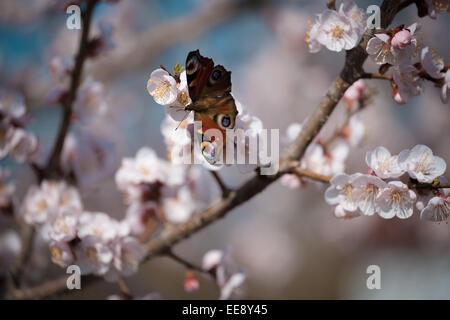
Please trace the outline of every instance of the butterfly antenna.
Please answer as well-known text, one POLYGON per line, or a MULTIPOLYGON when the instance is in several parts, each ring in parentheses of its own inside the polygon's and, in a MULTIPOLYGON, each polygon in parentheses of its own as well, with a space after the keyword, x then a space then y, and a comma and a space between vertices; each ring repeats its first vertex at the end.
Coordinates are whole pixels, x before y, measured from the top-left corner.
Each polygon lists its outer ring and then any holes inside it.
POLYGON ((184 120, 186 120, 186 119, 189 114, 189 112, 186 112, 185 116, 184 117, 179 123, 177 127, 175 128, 175 132, 176 131, 184 120))

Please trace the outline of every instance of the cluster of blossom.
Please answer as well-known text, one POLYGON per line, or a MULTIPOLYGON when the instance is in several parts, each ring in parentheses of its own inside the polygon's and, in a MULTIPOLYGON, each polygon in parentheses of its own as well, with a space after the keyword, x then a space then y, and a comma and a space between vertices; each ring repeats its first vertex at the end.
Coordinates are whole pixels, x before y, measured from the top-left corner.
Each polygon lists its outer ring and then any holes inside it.
POLYGON ((196 173, 193 168, 160 159, 152 149, 145 147, 139 150, 134 158, 124 158, 120 167, 116 174, 115 178, 118 189, 125 193, 126 197, 126 201, 129 206, 127 211, 126 218, 134 234, 139 235, 143 233, 155 219, 161 221, 166 221, 172 223, 181 223, 186 222, 199 207, 201 203, 196 194, 194 176, 196 173))
MULTIPOLYGON (((229 299, 234 294, 239 294, 239 290, 242 286, 246 278, 246 276, 244 272, 236 268, 233 261, 230 256, 229 251, 211 250, 204 254, 202 262, 202 269, 213 277, 217 285, 220 289, 220 299, 223 300, 229 299)), ((187 274, 185 285, 185 289, 191 289, 190 285, 192 285, 192 276, 187 274)))
POLYGON ((0 213, 12 213, 14 205, 14 196, 16 189, 15 185, 10 181, 10 171, 0 166, 0 213))
MULTIPOLYGON (((332 143, 322 141, 320 138, 313 141, 307 149, 300 163, 301 168, 317 174, 331 176, 345 171, 345 162, 349 154, 350 147, 359 147, 362 143, 366 136, 366 127, 357 114, 365 105, 368 98, 367 89, 364 80, 359 80, 352 85, 344 94, 344 99, 348 116, 348 121, 333 137, 332 143)), ((305 185, 306 180, 294 174, 286 174, 281 177, 281 183, 291 189, 295 189, 305 185)), ((302 130, 302 125, 297 123, 289 125, 284 142, 288 144, 292 143, 302 130)))
POLYGON ((84 211, 77 189, 61 181, 48 181, 44 180, 40 186, 33 186, 29 188, 20 210, 20 217, 28 224, 37 228, 44 240, 48 241, 53 262, 63 267, 76 263, 84 274, 92 274, 104 276, 108 281, 115 281, 118 275, 128 276, 136 272, 139 264, 145 255, 145 250, 138 240, 130 235, 130 227, 126 221, 117 221, 105 213, 84 211))
POLYGON ((396 28, 387 33, 383 33, 377 34, 369 40, 366 50, 376 64, 381 65, 384 73, 391 66, 393 70, 392 86, 393 88, 393 98, 396 103, 401 104, 406 104, 411 97, 420 95, 423 91, 423 79, 428 79, 441 89, 441 98, 444 104, 448 102, 448 90, 450 86, 450 78, 449 65, 445 66, 444 61, 432 48, 422 45, 419 32, 420 28, 419 24, 415 23, 407 28, 402 27, 396 28))
POLYGON ((358 44, 360 39, 367 27, 367 16, 364 10, 360 8, 353 0, 342 0, 337 3, 338 10, 332 10, 328 9, 317 15, 314 25, 310 21, 306 39, 311 53, 315 53, 321 50, 321 46, 325 46, 328 50, 339 52, 343 50, 349 50, 353 48, 358 44))
POLYGON ((337 174, 331 180, 331 185, 325 193, 325 199, 331 205, 335 205, 334 214, 340 218, 349 218, 363 215, 370 216, 377 213, 382 217, 388 219, 395 217, 403 219, 412 217, 415 205, 420 212, 421 219, 439 222, 446 220, 450 214, 450 189, 431 189, 421 188, 419 185, 436 183, 435 178, 441 183, 446 181, 443 175, 446 169, 446 164, 443 159, 434 155, 431 149, 423 145, 418 145, 410 150, 404 150, 399 154, 393 156, 385 147, 377 147, 374 151, 366 153, 366 162, 370 169, 369 174, 356 173, 351 175, 343 174, 337 174), (406 179, 399 179, 407 172, 412 185, 411 189, 406 179))
POLYGON ((34 161, 38 158, 40 149, 39 143, 36 136, 26 131, 24 127, 26 124, 26 109, 23 97, 19 94, 15 92, 10 92, 2 90, 0 93, 0 160, 8 155, 9 155, 16 161, 21 163, 34 161))

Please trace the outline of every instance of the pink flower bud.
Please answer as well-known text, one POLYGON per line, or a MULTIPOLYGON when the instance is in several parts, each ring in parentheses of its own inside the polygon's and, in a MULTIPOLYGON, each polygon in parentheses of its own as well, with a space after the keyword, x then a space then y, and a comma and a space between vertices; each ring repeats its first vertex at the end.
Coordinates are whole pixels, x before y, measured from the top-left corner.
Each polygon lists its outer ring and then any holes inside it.
POLYGON ((407 47, 407 46, 411 44, 411 34, 409 30, 405 29, 404 30, 397 32, 392 39, 391 44, 394 49, 403 49, 407 47))
POLYGON ((184 282, 184 290, 187 292, 193 292, 198 290, 200 286, 200 284, 196 277, 195 276, 191 271, 188 271, 187 270, 186 275, 184 282))

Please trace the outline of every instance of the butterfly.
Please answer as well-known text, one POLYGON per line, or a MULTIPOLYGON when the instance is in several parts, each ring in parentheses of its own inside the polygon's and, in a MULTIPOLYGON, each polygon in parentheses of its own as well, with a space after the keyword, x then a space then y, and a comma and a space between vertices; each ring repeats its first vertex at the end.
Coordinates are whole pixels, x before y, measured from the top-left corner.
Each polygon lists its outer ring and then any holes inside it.
POLYGON ((217 150, 214 157, 210 159, 206 158, 210 162, 215 162, 219 157, 226 144, 226 129, 234 129, 238 111, 236 107, 235 101, 231 94, 231 72, 226 70, 222 65, 214 65, 213 60, 202 56, 198 50, 189 52, 185 64, 189 95, 192 103, 185 107, 185 111, 194 111, 194 121, 198 121, 202 123, 202 127, 199 133, 202 137, 202 153, 209 143, 214 143, 217 150), (220 131, 221 135, 212 135, 208 133, 208 129, 215 129, 220 131))

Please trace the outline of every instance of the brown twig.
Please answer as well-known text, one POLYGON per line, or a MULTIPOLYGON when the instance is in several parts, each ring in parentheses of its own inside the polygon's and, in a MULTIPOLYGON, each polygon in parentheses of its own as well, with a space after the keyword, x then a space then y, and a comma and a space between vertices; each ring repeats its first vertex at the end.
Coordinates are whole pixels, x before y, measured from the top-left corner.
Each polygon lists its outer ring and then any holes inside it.
POLYGON ((169 250, 166 254, 167 256, 176 261, 185 267, 186 269, 196 271, 203 274, 207 274, 210 275, 210 273, 208 271, 204 270, 199 266, 195 265, 194 264, 175 254, 173 251, 169 250))
POLYGON ((294 165, 290 171, 293 174, 295 174, 300 177, 304 177, 317 181, 325 183, 329 183, 332 177, 330 176, 322 175, 308 170, 302 169, 297 165, 294 165))
POLYGON ((413 182, 408 184, 408 187, 412 189, 427 189, 431 190, 444 189, 450 188, 450 183, 433 183, 429 184, 417 183, 413 183, 413 182))
POLYGON ((335 2, 337 1, 333 0, 328 0, 328 1, 327 5, 328 9, 332 10, 336 10, 336 4, 335 2))
POLYGON ((12 271, 11 275, 12 281, 10 285, 15 287, 17 286, 21 286, 23 281, 22 276, 27 263, 31 255, 33 247, 35 231, 33 227, 23 223, 21 233, 21 243, 22 245, 21 250, 17 258, 15 267, 12 271))
POLYGON ((222 193, 222 197, 227 197, 231 190, 227 187, 219 175, 216 171, 210 170, 211 174, 217 183, 220 188, 222 193))
POLYGON ((82 15, 82 23, 83 21, 82 31, 77 54, 75 60, 75 64, 71 74, 70 87, 66 98, 63 103, 63 117, 54 146, 50 154, 50 157, 46 168, 45 173, 48 176, 54 175, 55 170, 59 173, 60 165, 60 158, 66 136, 69 130, 72 114, 72 107, 77 95, 77 91, 80 85, 84 63, 87 57, 89 40, 89 34, 92 17, 92 15, 98 0, 89 0, 85 10, 82 15))
POLYGON ((125 300, 131 300, 132 298, 131 292, 129 288, 124 280, 122 276, 118 276, 117 279, 117 283, 120 289, 122 295, 125 300))
POLYGON ((376 79, 387 80, 391 81, 392 80, 392 76, 383 74, 378 74, 366 73, 361 77, 364 79, 376 79))

